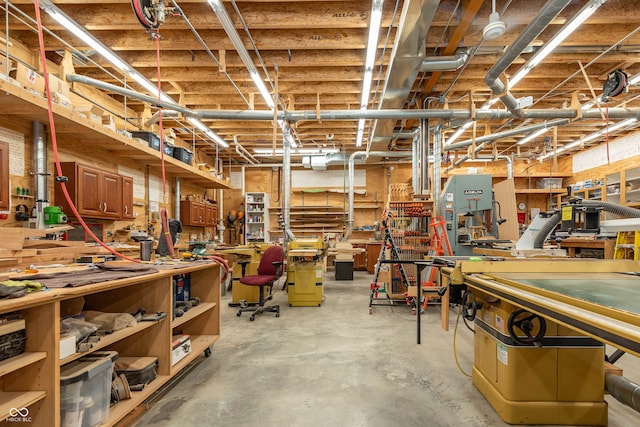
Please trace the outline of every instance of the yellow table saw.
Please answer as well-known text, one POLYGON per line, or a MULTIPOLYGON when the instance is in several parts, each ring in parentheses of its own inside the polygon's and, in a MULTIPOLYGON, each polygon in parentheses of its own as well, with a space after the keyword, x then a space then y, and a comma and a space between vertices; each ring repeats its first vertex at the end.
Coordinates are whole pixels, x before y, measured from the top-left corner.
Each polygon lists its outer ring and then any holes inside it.
POLYGON ((454 285, 465 285, 467 289, 463 298, 463 315, 475 323, 473 382, 505 422, 517 424, 607 425, 607 405, 604 399, 605 381, 604 364, 606 343, 640 357, 640 275, 640 263, 632 261, 619 261, 545 259, 488 261, 458 260, 453 267, 442 267, 442 274, 454 285))

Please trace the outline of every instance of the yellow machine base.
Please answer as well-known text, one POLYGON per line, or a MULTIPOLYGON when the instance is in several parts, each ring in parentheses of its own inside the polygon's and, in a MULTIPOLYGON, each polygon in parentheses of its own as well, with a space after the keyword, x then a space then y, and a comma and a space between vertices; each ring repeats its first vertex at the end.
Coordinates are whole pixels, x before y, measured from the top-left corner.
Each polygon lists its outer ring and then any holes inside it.
MULTIPOLYGON (((239 281, 242 276, 241 265, 235 264, 232 270, 232 302, 236 303, 242 300, 246 301, 248 303, 259 303, 259 288, 256 286, 248 286, 241 283, 239 281)), ((257 268, 259 261, 255 262, 250 262, 246 267, 245 275, 253 275, 257 274, 257 268)))
POLYGON ((302 263, 287 271, 287 282, 288 302, 290 306, 320 306, 323 301, 323 293, 322 278, 323 274, 321 264, 311 263, 302 263))
POLYGON ((562 425, 583 425, 606 426, 608 422, 607 401, 597 402, 573 402, 551 401, 514 401, 505 399, 488 379, 483 376, 474 365, 472 375, 473 383, 488 401, 503 420, 510 424, 533 424, 562 425))

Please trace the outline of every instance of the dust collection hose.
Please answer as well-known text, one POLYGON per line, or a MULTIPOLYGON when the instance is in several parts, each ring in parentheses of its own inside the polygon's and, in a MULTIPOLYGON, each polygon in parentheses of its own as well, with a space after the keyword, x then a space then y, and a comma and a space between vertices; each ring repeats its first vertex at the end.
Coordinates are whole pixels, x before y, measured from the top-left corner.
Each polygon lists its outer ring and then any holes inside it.
MULTIPOLYGON (((580 200, 580 206, 601 208, 605 211, 628 218, 640 218, 640 209, 637 209, 606 202, 591 200, 580 200)), ((544 224, 536 236, 533 245, 534 248, 539 249, 543 248, 543 244, 549 234, 561 220, 561 212, 555 212, 544 224)))
POLYGON ((622 376, 616 375, 612 373, 607 373, 605 376, 605 388, 612 396, 622 403, 630 407, 639 412, 640 412, 640 385, 634 383, 628 379, 622 376))

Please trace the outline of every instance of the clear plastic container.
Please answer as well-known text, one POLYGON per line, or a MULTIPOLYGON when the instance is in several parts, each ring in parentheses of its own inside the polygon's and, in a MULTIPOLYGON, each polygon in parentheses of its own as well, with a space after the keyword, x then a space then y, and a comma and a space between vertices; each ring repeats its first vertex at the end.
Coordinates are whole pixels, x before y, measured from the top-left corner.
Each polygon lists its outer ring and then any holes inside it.
POLYGON ((114 362, 118 357, 118 353, 114 351, 105 351, 94 353, 71 362, 61 367, 60 378, 60 414, 62 427, 74 427, 97 426, 104 423, 108 419, 110 400, 112 375, 114 362))

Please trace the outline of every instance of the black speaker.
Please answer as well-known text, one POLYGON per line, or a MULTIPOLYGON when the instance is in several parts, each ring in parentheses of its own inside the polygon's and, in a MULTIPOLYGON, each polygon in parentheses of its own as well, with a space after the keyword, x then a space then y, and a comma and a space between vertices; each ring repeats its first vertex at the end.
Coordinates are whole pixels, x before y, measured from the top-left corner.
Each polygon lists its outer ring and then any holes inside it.
POLYGON ((30 218, 29 210, 27 206, 23 204, 20 204, 16 206, 15 213, 15 217, 17 221, 28 221, 30 218))

